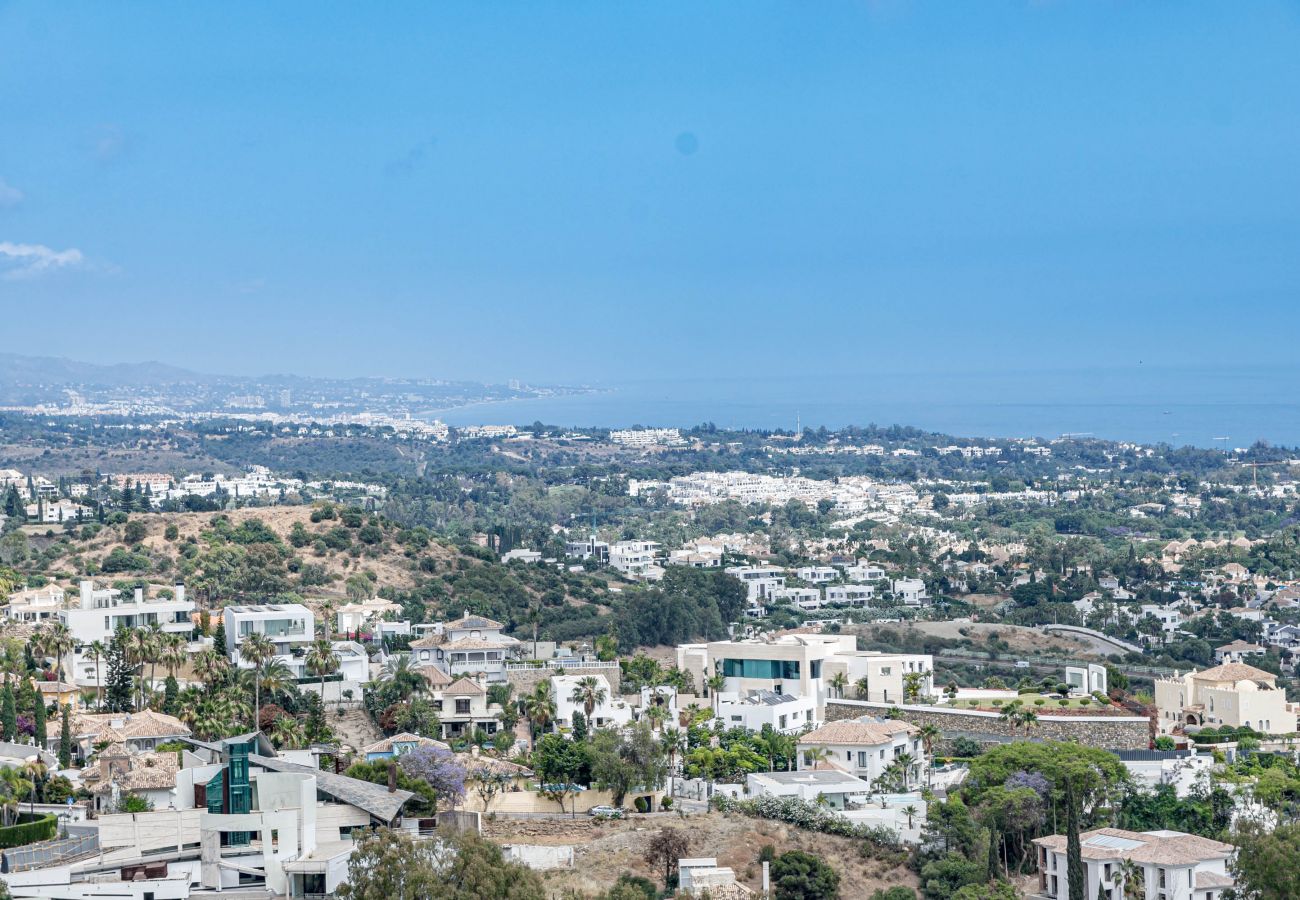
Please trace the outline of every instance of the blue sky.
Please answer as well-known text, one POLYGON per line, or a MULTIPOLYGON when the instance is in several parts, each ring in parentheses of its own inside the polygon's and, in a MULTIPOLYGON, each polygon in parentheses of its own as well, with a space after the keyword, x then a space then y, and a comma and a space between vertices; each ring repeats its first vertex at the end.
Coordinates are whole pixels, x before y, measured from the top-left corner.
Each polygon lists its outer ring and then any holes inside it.
POLYGON ((218 372, 399 375, 590 382, 633 378, 1024 369, 1294 361, 1300 299, 1300 7, 1293 3, 656 3, 242 4, 0 3, 0 315, 10 333, 4 348, 100 361, 155 359, 218 372))

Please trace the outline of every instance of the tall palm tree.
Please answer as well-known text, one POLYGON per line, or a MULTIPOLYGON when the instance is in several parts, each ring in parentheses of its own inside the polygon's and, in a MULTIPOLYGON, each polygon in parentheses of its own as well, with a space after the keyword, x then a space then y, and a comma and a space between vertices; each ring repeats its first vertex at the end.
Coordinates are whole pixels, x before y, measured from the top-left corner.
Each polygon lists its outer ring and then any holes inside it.
POLYGON ((37 788, 47 775, 47 766, 38 759, 24 764, 22 770, 30 784, 29 796, 30 800, 29 813, 34 816, 34 806, 37 788))
POLYGON ((178 633, 169 633, 162 639, 162 649, 160 655, 160 660, 171 677, 175 677, 176 672, 183 666, 187 656, 186 650, 187 642, 184 636, 178 633))
POLYGON ((919 812, 918 808, 914 805, 908 805, 901 810, 908 818, 908 830, 912 829, 914 818, 919 812))
POLYGON ((167 636, 162 630, 161 624, 155 621, 149 624, 148 629, 150 637, 150 676, 148 684, 152 691, 156 681, 156 667, 160 657, 165 649, 167 636))
POLYGON ((930 775, 933 771, 934 761, 933 751, 935 743, 942 737, 942 730, 932 723, 921 726, 919 733, 926 760, 927 783, 930 783, 930 775))
POLYGON ((653 731, 660 731, 664 722, 668 716, 668 711, 664 706, 657 704, 652 704, 645 710, 645 716, 650 723, 653 731))
POLYGON ((326 638, 321 638, 314 641, 307 650, 304 662, 306 668, 309 673, 320 677, 320 694, 322 703, 325 703, 324 688, 325 678, 340 669, 340 662, 333 649, 332 643, 326 638))
POLYGON ((255 729, 260 721, 260 677, 262 664, 274 656, 275 652, 274 646, 264 634, 257 632, 252 632, 243 638, 239 645, 239 654, 241 659, 251 664, 254 672, 254 713, 253 718, 255 729))
POLYGON ((56 663, 59 680, 63 678, 62 661, 64 656, 75 648, 77 643, 66 624, 62 622, 54 622, 45 636, 45 646, 47 651, 56 657, 56 663))
POLYGON ((542 681, 537 686, 534 692, 523 701, 525 714, 531 724, 530 735, 535 744, 537 733, 544 733, 546 727, 554 718, 556 710, 555 700, 549 681, 542 681))
POLYGON ((909 790, 911 785, 911 781, 915 771, 916 763, 915 757, 909 753, 903 753, 894 758, 894 763, 898 768, 903 778, 904 790, 909 790))
POLYGON ((660 735, 660 748, 667 756, 670 771, 676 771, 676 758, 679 752, 683 751, 686 745, 685 736, 681 730, 676 728, 664 730, 660 735))
POLYGON ((580 679, 575 685, 569 698, 570 702, 581 704, 588 719, 590 719, 596 707, 605 701, 607 694, 607 690, 600 686, 600 681, 594 676, 587 676, 580 679))
POLYGON ((97 709, 102 707, 102 688, 100 676, 100 663, 104 656, 106 648, 101 640, 95 640, 88 645, 85 652, 86 657, 92 660, 95 665, 96 707, 97 709))
POLYGON ((829 680, 829 685, 835 693, 837 697, 843 698, 845 689, 848 685, 849 681, 846 673, 842 671, 837 671, 829 680))
POLYGON ((712 708, 716 717, 719 708, 717 695, 725 686, 725 678, 719 671, 705 679, 705 684, 709 691, 710 697, 712 701, 712 708))
POLYGON ((144 664, 154 656, 154 637, 148 628, 138 627, 131 630, 128 636, 127 647, 127 658, 130 665, 138 671, 136 709, 142 709, 144 704, 144 681, 143 674, 144 664))

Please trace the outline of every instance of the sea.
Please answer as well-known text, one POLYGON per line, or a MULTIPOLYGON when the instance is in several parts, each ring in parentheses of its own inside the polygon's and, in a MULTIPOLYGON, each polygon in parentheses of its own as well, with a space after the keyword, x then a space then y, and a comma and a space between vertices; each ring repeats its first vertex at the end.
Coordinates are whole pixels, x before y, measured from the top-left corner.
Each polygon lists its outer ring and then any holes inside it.
POLYGON ((427 411, 451 425, 542 423, 562 427, 689 427, 705 423, 740 429, 906 425, 959 437, 1054 438, 1069 436, 1211 448, 1245 448, 1260 440, 1283 447, 1300 447, 1300 366, 1130 367, 1042 371, 929 372, 705 378, 664 377, 593 384, 584 392, 427 411))

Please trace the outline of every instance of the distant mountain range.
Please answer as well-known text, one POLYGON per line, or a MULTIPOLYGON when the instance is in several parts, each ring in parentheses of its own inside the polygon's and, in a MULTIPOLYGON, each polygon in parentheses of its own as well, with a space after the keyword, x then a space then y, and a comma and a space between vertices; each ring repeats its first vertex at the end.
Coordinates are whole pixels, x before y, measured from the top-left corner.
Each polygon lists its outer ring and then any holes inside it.
POLYGON ((280 374, 249 376, 207 374, 153 361, 104 365, 59 358, 0 353, 0 405, 90 408, 110 402, 133 413, 152 409, 196 411, 265 410, 291 411, 305 408, 418 414, 475 403, 519 399, 584 392, 583 388, 524 385, 514 381, 507 385, 433 379, 367 377, 339 379, 280 374))
POLYGON ((93 385, 105 387, 146 386, 180 382, 199 383, 218 379, 158 362, 124 363, 108 365, 93 364, 55 357, 28 356, 10 353, 0 353, 0 383, 6 384, 93 385))

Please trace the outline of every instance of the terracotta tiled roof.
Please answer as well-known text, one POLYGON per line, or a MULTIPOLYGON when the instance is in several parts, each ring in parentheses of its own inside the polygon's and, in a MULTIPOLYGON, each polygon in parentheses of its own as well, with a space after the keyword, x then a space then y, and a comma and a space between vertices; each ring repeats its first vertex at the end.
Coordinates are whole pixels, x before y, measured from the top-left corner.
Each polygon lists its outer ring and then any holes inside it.
POLYGON ((475 755, 471 753, 455 753, 456 761, 463 766, 473 779, 475 772, 484 770, 497 774, 501 774, 513 777, 528 777, 533 775, 533 771, 525 766, 491 756, 475 755))
POLYGON ((1264 681, 1275 684, 1275 676, 1269 672, 1241 663, 1227 663, 1192 675, 1194 679, 1200 681, 1215 681, 1219 682, 1228 681, 1264 681))
POLYGON ((460 618, 444 624, 444 630, 460 630, 473 629, 484 630, 499 629, 503 627, 503 623, 481 616, 466 614, 460 618))
POLYGON ((445 643, 442 648, 447 651, 463 651, 503 649, 510 646, 515 642, 508 640, 491 640, 475 638, 463 638, 445 643))
POLYGON ((440 669, 435 666, 430 665, 418 666, 415 670, 427 680, 432 687, 440 687, 448 685, 452 683, 453 679, 440 669))
POLYGON ((442 693, 447 696, 464 695, 482 695, 486 694, 486 690, 479 684, 467 678, 462 677, 444 689, 442 693))
POLYGON ((127 773, 106 778, 97 770, 88 771, 84 777, 91 792, 97 794, 109 793, 115 783, 122 791, 161 790, 175 788, 179 767, 177 753, 142 753, 130 756, 130 767, 127 773))
MULTIPOLYGON (((1163 865, 1190 865, 1198 862, 1228 858, 1235 849, 1232 845, 1199 836, 1170 831, 1136 832, 1114 828, 1101 828, 1080 835, 1082 856, 1086 859, 1099 860, 1127 859, 1136 862, 1163 865)), ((1034 839, 1034 843, 1055 852, 1065 852, 1068 838, 1061 834, 1034 839)))
POLYGON ((432 746, 449 750, 449 744, 430 738, 424 737, 410 733, 402 732, 365 747, 363 752, 368 754, 373 753, 382 753, 393 752, 395 745, 408 744, 415 744, 419 746, 432 746))
POLYGON ((148 710, 131 714, 117 713, 90 714, 84 713, 77 715, 72 727, 73 734, 80 737, 89 736, 94 742, 171 737, 191 734, 190 729, 175 717, 148 710))
POLYGON ((895 720, 879 721, 865 717, 858 719, 832 722, 805 734, 799 740, 798 744, 823 745, 876 745, 892 742, 897 735, 919 733, 919 728, 908 723, 895 720))

